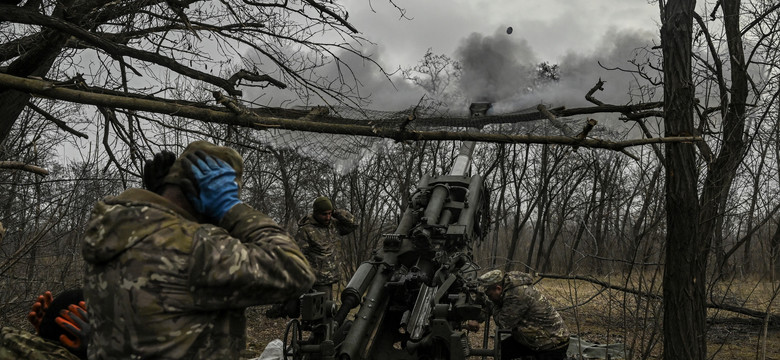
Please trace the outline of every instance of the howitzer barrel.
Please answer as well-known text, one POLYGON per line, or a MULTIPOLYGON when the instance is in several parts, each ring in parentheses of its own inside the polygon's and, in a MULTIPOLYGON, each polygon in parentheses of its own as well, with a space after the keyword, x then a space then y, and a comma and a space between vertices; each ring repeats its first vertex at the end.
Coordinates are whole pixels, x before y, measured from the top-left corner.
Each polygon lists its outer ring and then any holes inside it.
POLYGON ((445 202, 449 194, 448 189, 442 185, 436 186, 432 192, 431 198, 428 205, 425 210, 424 215, 426 219, 428 225, 436 225, 439 221, 440 216, 445 202))
POLYGON ((473 151, 475 147, 475 142, 471 141, 467 141, 462 143, 460 148, 459 153, 454 162, 450 175, 457 176, 465 176, 467 173, 471 162, 473 151))
POLYGON ((465 236, 469 236, 466 234, 480 233, 479 221, 477 213, 483 205, 481 202, 481 198, 483 195, 484 184, 481 175, 474 175, 471 180, 468 190, 468 194, 458 219, 458 225, 453 225, 448 228, 448 234, 461 234, 465 236))
MULTIPOLYGON (((433 225, 445 223, 449 223, 449 213, 442 213, 442 209, 449 196, 449 188, 442 186, 436 186, 433 190, 428 206, 426 207, 424 215, 427 220, 427 225, 433 225), (446 216, 446 220, 441 218, 446 216)), ((472 141, 462 142, 458 155, 455 160, 452 168, 450 172, 450 176, 466 176, 468 172, 471 163, 473 151, 476 143, 472 141)))

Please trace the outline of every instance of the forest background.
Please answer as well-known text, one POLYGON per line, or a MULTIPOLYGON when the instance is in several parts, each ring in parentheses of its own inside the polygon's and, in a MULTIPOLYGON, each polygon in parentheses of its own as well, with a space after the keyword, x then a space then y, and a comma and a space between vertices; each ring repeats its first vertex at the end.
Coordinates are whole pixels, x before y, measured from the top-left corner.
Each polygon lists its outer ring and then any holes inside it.
MULTIPOLYGON (((178 153, 191 140, 204 139, 238 149, 246 161, 244 201, 267 213, 293 233, 315 197, 324 194, 357 216, 361 227, 345 239, 343 273, 350 274, 381 242, 381 235, 393 230, 418 180, 425 174, 447 174, 462 140, 478 140, 472 172, 484 175, 490 194, 490 230, 484 241, 474 244, 474 259, 484 269, 524 270, 580 287, 584 283, 598 290, 562 310, 575 322, 578 308, 599 296, 618 311, 606 317, 604 330, 618 332, 637 358, 698 359, 717 358, 725 346, 736 343, 749 349, 745 358, 776 358, 780 284, 780 200, 778 196, 780 161, 780 71, 778 67, 780 3, 764 1, 656 1, 663 22, 652 43, 609 55, 624 57, 619 66, 606 66, 596 57, 589 63, 518 60, 523 49, 501 37, 512 29, 467 39, 456 54, 425 53, 417 65, 388 73, 365 50, 372 45, 349 22, 348 10, 342 3, 308 0, 265 3, 246 1, 29 1, 0 3, 0 202, 0 219, 5 229, 0 254, 0 322, 19 323, 34 297, 47 289, 55 292, 81 284, 83 266, 79 242, 95 201, 139 185, 144 160, 164 148, 178 153), (381 78, 424 94, 391 111, 371 109, 372 94, 361 79, 366 64, 381 78), (569 98, 540 95, 570 93, 572 79, 590 83, 579 96, 583 103, 560 103, 569 98), (493 112, 472 120, 463 109, 474 102, 493 102, 493 112), (734 335, 733 324, 748 327, 751 341, 734 335), (600 70, 598 77, 584 77, 583 66, 600 70), (630 82, 610 82, 611 76, 628 77, 630 82)), ((405 10, 388 0, 395 10, 387 16, 405 16, 405 10)))

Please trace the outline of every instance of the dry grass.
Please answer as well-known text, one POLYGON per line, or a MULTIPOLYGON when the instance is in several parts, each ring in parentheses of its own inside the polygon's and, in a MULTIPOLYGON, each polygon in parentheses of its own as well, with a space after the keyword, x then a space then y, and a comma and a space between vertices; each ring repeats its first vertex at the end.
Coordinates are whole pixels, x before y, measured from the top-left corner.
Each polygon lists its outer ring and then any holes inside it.
MULTIPOLYGON (((660 300, 652 300, 615 290, 604 290, 599 286, 583 281, 555 280, 545 279, 537 285, 560 311, 573 333, 590 342, 602 343, 624 343, 631 352, 633 359, 662 359, 662 305, 660 300)), ((708 315, 708 359, 763 360, 780 360, 780 327, 776 323, 765 330, 761 320, 725 311, 709 310, 708 315)), ((780 314, 780 298, 772 298, 777 291, 778 283, 773 287, 768 282, 744 281, 717 284, 714 292, 730 304, 764 312, 768 309, 771 314, 780 314)), ((267 307, 256 307, 248 309, 248 349, 245 355, 249 358, 258 356, 269 341, 282 337, 287 321, 266 319, 263 313, 267 307)), ((638 278, 627 282, 623 279, 605 278, 600 280, 656 294, 660 293, 660 282, 638 278)), ((470 335, 472 347, 482 347, 482 332, 470 335)))

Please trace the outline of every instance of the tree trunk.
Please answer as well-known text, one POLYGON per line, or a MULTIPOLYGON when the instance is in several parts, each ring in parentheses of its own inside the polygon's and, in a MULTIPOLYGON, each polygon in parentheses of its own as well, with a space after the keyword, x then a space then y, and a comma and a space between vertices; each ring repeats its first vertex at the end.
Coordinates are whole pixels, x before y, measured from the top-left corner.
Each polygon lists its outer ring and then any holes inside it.
MULTIPOLYGON (((695 144, 665 144, 666 167, 666 211, 667 217, 666 254, 663 297, 664 301, 664 358, 668 360, 706 360, 705 284, 706 250, 698 236, 700 210, 697 194, 697 174, 695 144)), ((692 55, 692 27, 695 0, 681 0, 667 3, 662 14, 661 42, 663 51, 665 132, 667 136, 675 134, 694 134, 693 120, 694 88, 691 69, 692 55)))
MULTIPOLYGON (((730 101, 727 94, 721 94, 722 108, 725 113, 723 117, 723 136, 721 150, 709 170, 704 183, 701 201, 702 206, 701 221, 703 240, 703 246, 708 247, 712 244, 713 239, 719 239, 720 235, 713 231, 722 231, 721 226, 724 209, 737 169, 742 159, 742 155, 746 146, 743 139, 745 124, 745 113, 748 91, 748 83, 745 65, 739 18, 740 0, 722 0, 723 19, 727 38, 729 58, 731 62, 730 71, 731 78, 730 101)), ((716 267, 726 266, 722 263, 715 263, 716 267)), ((723 261, 720 255, 717 260, 723 261)))
POLYGON ((528 166, 529 152, 529 146, 525 146, 525 155, 521 166, 516 165, 518 155, 515 147, 513 147, 513 155, 511 163, 513 167, 521 169, 522 173, 518 175, 516 171, 511 172, 514 185, 514 197, 517 202, 517 207, 513 221, 512 234, 510 242, 508 254, 508 260, 504 268, 505 271, 511 271, 513 262, 522 229, 526 224, 532 213, 533 208, 539 200, 539 193, 533 199, 529 199, 530 203, 525 214, 521 216, 520 202, 521 196, 520 181, 525 178, 525 172, 528 166))
POLYGON ((775 231, 771 239, 770 248, 769 270, 770 274, 770 280, 773 284, 780 276, 780 225, 775 230, 775 231))
MULTIPOLYGON (((43 30, 38 41, 34 43, 34 48, 28 49, 18 58, 9 65, 6 74, 22 77, 34 76, 39 77, 45 77, 51 68, 69 38, 68 34, 54 30, 43 30)), ((30 93, 0 87, 0 142, 4 141, 10 133, 11 129, 31 98, 30 93)), ((59 2, 51 17, 62 17, 74 0, 64 0, 59 2)), ((80 16, 81 14, 69 13, 69 16, 80 16)))
POLYGON ((545 216, 545 209, 547 208, 548 196, 549 172, 548 168, 549 158, 548 150, 550 145, 542 144, 541 167, 539 177, 540 181, 538 193, 539 193, 539 199, 536 219, 536 223, 534 225, 534 232, 527 256, 526 262, 527 266, 531 266, 533 259, 533 254, 536 246, 542 247, 546 230, 545 216))
POLYGON ((498 215, 496 218, 494 229, 494 233, 495 237, 491 254, 491 259, 490 268, 495 269, 497 264, 496 259, 498 255, 499 242, 501 233, 500 229, 505 227, 506 223, 505 220, 508 213, 505 208, 505 201, 507 185, 505 180, 507 179, 506 162, 506 144, 498 144, 498 152, 497 156, 499 160, 500 172, 500 178, 504 180, 500 188, 500 193, 498 199, 498 203, 496 207, 498 215))
POLYGON ((574 271, 575 257, 579 252, 579 246, 585 234, 585 231, 588 227, 592 218, 591 214, 593 214, 596 202, 597 191, 597 181, 592 181, 592 186, 589 193, 591 194, 588 202, 586 202, 585 207, 582 212, 581 218, 578 224, 577 231, 571 246, 571 251, 569 254, 568 262, 566 266, 567 273, 571 273, 574 271))

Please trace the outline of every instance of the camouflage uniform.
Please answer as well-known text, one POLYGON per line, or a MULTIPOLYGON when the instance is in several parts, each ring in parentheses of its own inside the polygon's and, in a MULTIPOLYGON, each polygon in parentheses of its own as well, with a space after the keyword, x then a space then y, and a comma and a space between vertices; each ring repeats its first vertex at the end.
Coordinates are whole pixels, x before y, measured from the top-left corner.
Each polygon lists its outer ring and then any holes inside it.
POLYGON ((354 216, 349 212, 343 209, 335 209, 329 225, 323 225, 316 220, 313 214, 309 214, 298 222, 299 228, 295 238, 312 267, 317 277, 315 286, 329 285, 341 281, 341 275, 338 267, 343 258, 340 236, 346 235, 354 231, 356 227, 354 216))
POLYGON ((568 345, 569 337, 569 332, 561 316, 540 292, 533 287, 533 279, 531 275, 523 272, 514 271, 506 274, 504 278, 501 301, 493 307, 493 316, 498 328, 512 329, 512 338, 522 345, 534 351, 541 351, 556 350, 568 345))
POLYGON ((234 205, 216 226, 197 222, 193 215, 161 196, 142 189, 129 189, 117 197, 106 198, 94 207, 81 250, 87 263, 84 292, 89 308, 92 333, 88 347, 89 359, 236 359, 245 347, 246 318, 243 310, 249 306, 279 302, 298 295, 309 289, 314 280, 314 274, 303 255, 287 233, 266 215, 244 204, 234 205))
POLYGON ((79 360, 79 358, 64 347, 56 343, 48 341, 35 334, 25 331, 13 328, 0 326, 0 360, 16 360, 20 359, 37 360, 79 360))

